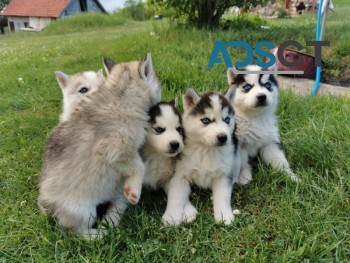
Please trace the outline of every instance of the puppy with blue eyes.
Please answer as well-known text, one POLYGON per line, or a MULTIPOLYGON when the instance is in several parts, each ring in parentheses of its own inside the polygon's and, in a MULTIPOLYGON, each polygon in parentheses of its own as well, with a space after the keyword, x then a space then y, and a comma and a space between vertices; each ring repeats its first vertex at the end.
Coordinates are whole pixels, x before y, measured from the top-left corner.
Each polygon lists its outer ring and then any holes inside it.
POLYGON ((174 175, 170 180, 168 192, 168 201, 166 210, 162 218, 163 222, 168 225, 179 225, 182 221, 190 222, 196 219, 197 212, 196 208, 190 203, 189 198, 191 191, 191 183, 202 188, 208 188, 212 190, 213 197, 214 217, 216 222, 222 222, 229 225, 234 219, 234 217, 231 206, 232 176, 235 169, 234 164, 234 158, 238 155, 234 133, 235 122, 233 109, 231 105, 233 101, 235 89, 229 89, 225 95, 213 92, 202 94, 198 94, 194 89, 188 88, 183 96, 183 105, 184 109, 183 120, 183 125, 186 135, 186 141, 185 146, 180 158, 177 162, 174 175))
POLYGON ((67 121, 76 107, 82 100, 86 99, 86 95, 94 92, 98 90, 100 86, 104 83, 105 79, 101 69, 97 72, 91 71, 87 71, 81 72, 71 76, 66 74, 61 71, 55 71, 55 75, 62 92, 63 96, 63 110, 60 116, 60 122, 67 121))
MULTIPOLYGON (((252 180, 252 169, 249 160, 259 155, 262 160, 276 169, 286 172, 292 180, 299 181, 298 177, 292 171, 281 147, 279 138, 279 134, 277 124, 277 118, 275 113, 278 102, 278 86, 276 74, 239 74, 235 73, 233 68, 229 68, 227 71, 228 84, 230 89, 235 89, 236 93, 233 105, 236 115, 236 121, 237 127, 236 134, 241 147, 241 158, 242 166, 240 174, 235 180, 238 183, 243 185, 252 180)), ((263 69, 255 65, 249 65, 244 71, 261 71, 263 69)), ((276 71, 276 65, 263 70, 268 71, 276 71)))
POLYGON ((169 182, 174 173, 176 161, 178 158, 184 147, 184 135, 182 127, 182 122, 181 115, 177 109, 177 101, 175 99, 169 102, 161 102, 152 107, 149 112, 150 121, 150 126, 147 130, 146 142, 142 148, 141 153, 145 166, 145 174, 143 182, 143 185, 154 190, 161 188, 167 193, 169 182))

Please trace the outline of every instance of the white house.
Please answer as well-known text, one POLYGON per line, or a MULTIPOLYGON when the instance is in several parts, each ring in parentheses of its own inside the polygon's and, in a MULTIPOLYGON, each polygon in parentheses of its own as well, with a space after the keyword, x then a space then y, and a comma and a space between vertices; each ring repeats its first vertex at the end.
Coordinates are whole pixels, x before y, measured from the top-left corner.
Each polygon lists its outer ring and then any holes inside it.
POLYGON ((9 30, 11 32, 17 32, 23 30, 27 30, 40 31, 54 20, 78 13, 85 12, 100 12, 107 13, 104 8, 98 0, 12 0, 3 10, 0 15, 7 17, 9 30))

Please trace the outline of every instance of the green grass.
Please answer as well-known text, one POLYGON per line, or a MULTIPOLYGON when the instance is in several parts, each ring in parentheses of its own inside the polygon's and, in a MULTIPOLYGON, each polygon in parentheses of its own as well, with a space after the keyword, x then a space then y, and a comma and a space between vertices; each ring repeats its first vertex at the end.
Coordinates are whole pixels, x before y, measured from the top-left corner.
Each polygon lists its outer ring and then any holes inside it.
MULTIPOLYGON (((21 34, 0 37, 0 92, 0 192, 1 196, 0 219, 0 262, 159 262, 350 262, 350 226, 349 222, 350 198, 350 100, 346 98, 317 96, 311 99, 281 91, 279 109, 281 139, 292 168, 302 178, 302 183, 296 184, 286 179, 285 175, 260 164, 252 182, 246 186, 235 187, 232 199, 233 208, 242 211, 231 226, 214 224, 210 192, 196 189, 191 197, 199 212, 196 222, 176 228, 163 226, 160 219, 167 203, 163 193, 143 192, 142 199, 138 205, 129 208, 118 228, 110 229, 110 234, 103 240, 90 243, 75 235, 65 232, 51 220, 40 213, 36 203, 38 194, 38 176, 41 166, 43 149, 48 133, 57 123, 61 108, 61 92, 53 74, 54 70, 62 70, 69 74, 84 70, 97 70, 102 67, 101 58, 106 55, 117 61, 124 61, 142 58, 146 52, 151 51, 155 68, 162 82, 164 99, 180 96, 186 87, 193 87, 201 91, 226 89, 226 74, 223 64, 209 70, 207 65, 214 42, 219 39, 240 39, 255 43, 262 40, 281 41, 288 39, 302 40, 312 34, 313 27, 305 25, 305 32, 286 24, 273 31, 247 31, 213 32, 169 27, 167 22, 147 22, 139 23, 127 21, 127 24, 94 28, 84 28, 83 32, 65 34, 61 32, 21 34)), ((243 58, 242 54, 231 52, 234 59, 243 58)), ((344 29, 349 25, 345 24, 333 27, 344 29)))
POLYGON ((112 27, 126 24, 132 22, 124 17, 120 15, 116 14, 112 14, 108 15, 99 13, 95 14, 96 13, 88 13, 86 14, 80 14, 68 17, 62 20, 57 21, 56 23, 52 23, 44 29, 44 34, 54 35, 55 34, 63 34, 75 32, 81 32, 85 30, 96 29, 103 27, 112 27))

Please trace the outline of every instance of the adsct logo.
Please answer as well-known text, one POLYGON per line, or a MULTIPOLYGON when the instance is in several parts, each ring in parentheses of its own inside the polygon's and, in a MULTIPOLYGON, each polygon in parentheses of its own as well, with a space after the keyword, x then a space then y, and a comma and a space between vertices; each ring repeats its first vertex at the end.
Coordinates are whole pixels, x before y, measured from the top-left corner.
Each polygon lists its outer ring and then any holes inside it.
MULTIPOLYGON (((215 64, 219 64, 222 63, 222 58, 227 68, 235 66, 235 68, 243 68, 248 65, 252 63, 253 57, 253 49, 247 42, 243 41, 228 41, 226 46, 225 42, 221 40, 215 42, 208 64, 208 68, 213 68, 215 64), (245 49, 247 56, 245 60, 236 62, 234 66, 227 51, 227 47, 240 47, 245 49)), ((263 68, 267 68, 273 65, 276 61, 275 55, 261 48, 266 47, 270 49, 275 48, 275 45, 268 41, 262 41, 256 44, 255 49, 256 54, 269 58, 269 62, 264 62, 259 59, 255 60, 255 64, 263 68)), ((283 66, 291 67, 295 67, 302 63, 302 58, 299 57, 296 61, 291 62, 286 60, 283 55, 285 48, 289 46, 295 46, 298 50, 302 50, 302 45, 296 41, 292 40, 289 40, 284 42, 279 46, 277 54, 278 59, 283 66)), ((321 59, 322 55, 322 47, 326 46, 330 46, 330 41, 306 41, 306 46, 314 46, 315 50, 315 67, 320 67, 322 63, 321 59)), ((263 72, 269 74, 273 73, 276 74, 302 74, 305 72, 303 71, 241 71, 235 69, 235 73, 248 74, 260 74, 263 72)))

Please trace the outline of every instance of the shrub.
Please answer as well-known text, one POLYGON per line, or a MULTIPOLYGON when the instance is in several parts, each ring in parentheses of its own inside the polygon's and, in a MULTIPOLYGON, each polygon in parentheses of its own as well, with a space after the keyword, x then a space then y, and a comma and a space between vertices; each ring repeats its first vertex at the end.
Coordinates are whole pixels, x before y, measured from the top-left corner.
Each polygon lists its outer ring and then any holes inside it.
POLYGON ((283 9, 282 9, 279 11, 278 18, 282 19, 285 18, 291 18, 287 11, 283 9))
POLYGON ((261 28, 261 26, 266 24, 266 20, 265 20, 260 17, 256 15, 250 15, 246 13, 244 13, 239 15, 227 16, 220 21, 220 28, 224 30, 237 29, 235 30, 248 29, 257 29, 261 28))
POLYGON ((185 17, 188 22, 193 25, 200 28, 217 28, 220 24, 220 20, 222 16, 228 8, 235 5, 244 9, 247 10, 257 5, 265 2, 267 0, 247 0, 243 1, 235 0, 195 0, 197 1, 189 0, 148 0, 148 4, 164 8, 173 8, 176 13, 176 18, 181 18, 185 17))

